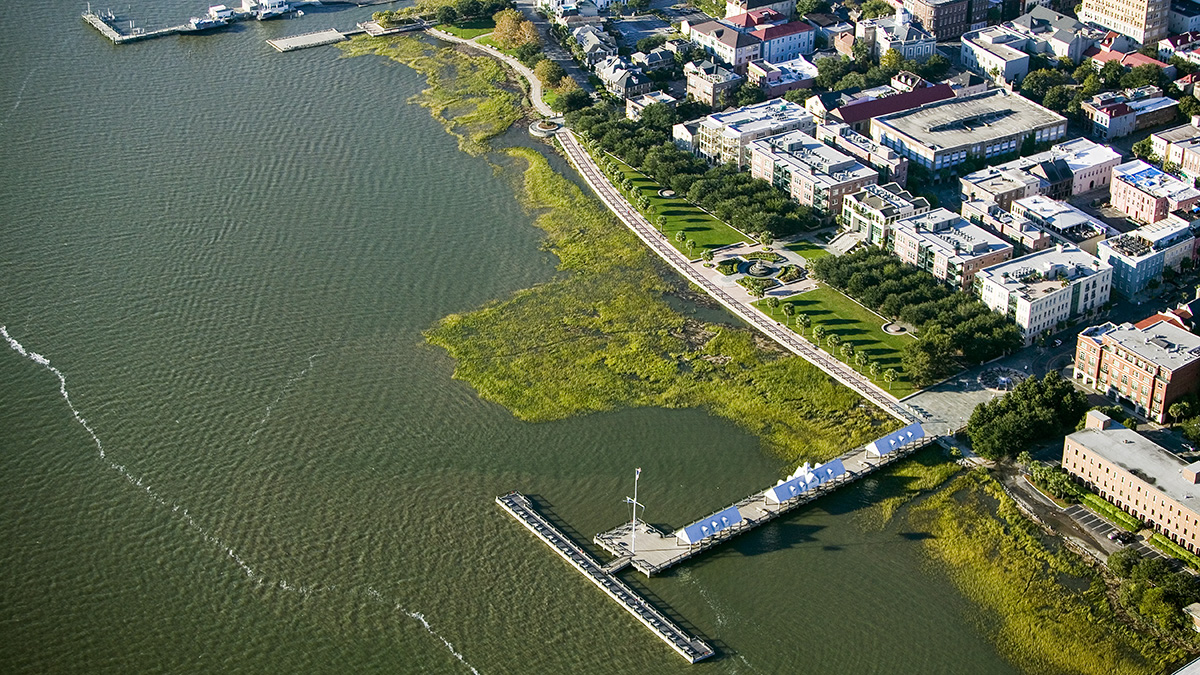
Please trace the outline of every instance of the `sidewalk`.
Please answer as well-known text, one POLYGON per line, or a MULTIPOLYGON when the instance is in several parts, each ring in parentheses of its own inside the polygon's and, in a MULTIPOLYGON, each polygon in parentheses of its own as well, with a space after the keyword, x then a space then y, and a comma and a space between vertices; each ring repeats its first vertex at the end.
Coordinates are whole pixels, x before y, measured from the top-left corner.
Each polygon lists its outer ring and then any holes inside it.
MULTIPOLYGON (((595 193, 615 215, 658 255, 685 277, 746 322, 794 353, 807 360, 882 409, 907 424, 918 421, 908 407, 900 403, 852 368, 820 350, 792 331, 750 305, 745 290, 739 293, 710 278, 709 273, 719 273, 687 258, 669 244, 636 209, 632 207, 609 181, 569 130, 563 130, 557 135, 568 158, 595 193)), ((928 435, 937 435, 937 429, 927 429, 928 435)))

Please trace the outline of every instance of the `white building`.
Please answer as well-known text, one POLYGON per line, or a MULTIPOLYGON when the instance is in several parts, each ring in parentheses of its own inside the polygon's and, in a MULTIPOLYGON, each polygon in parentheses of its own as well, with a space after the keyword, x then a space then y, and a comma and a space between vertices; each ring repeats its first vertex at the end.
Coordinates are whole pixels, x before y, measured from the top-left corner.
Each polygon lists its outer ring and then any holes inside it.
POLYGON ((890 248, 889 243, 894 223, 900 219, 929 212, 930 207, 929 202, 923 197, 915 197, 896 183, 890 183, 882 185, 868 185, 859 191, 844 197, 842 209, 843 227, 849 232, 863 232, 865 242, 884 248, 890 248))
POLYGON ((879 58, 890 50, 894 50, 900 53, 904 59, 923 62, 936 52, 936 40, 932 35, 913 22, 911 13, 902 7, 897 9, 895 15, 859 21, 855 29, 855 37, 859 40, 864 40, 871 48, 873 57, 879 58))
POLYGON ((746 64, 761 57, 761 41, 752 35, 740 32, 735 28, 719 21, 708 21, 693 26, 684 20, 680 26, 681 33, 709 53, 726 63, 731 65, 740 73, 744 73, 746 64))
POLYGON ((1040 195, 1013 200, 1010 211, 1014 216, 1027 219, 1049 235, 1052 240, 1058 243, 1074 246, 1091 255, 1096 255, 1098 244, 1110 234, 1116 234, 1116 230, 1112 230, 1103 222, 1098 220, 1069 204, 1040 195))
POLYGON ((811 115, 801 105, 781 99, 773 99, 762 103, 748 106, 727 112, 711 114, 702 120, 699 127, 697 153, 712 162, 735 163, 742 169, 750 164, 750 156, 747 147, 752 141, 796 130, 809 134, 814 133, 816 124, 811 115))
POLYGON ((755 141, 749 144, 748 149, 751 156, 751 175, 788 191, 790 197, 802 205, 811 207, 823 216, 831 216, 842 212, 843 198, 878 180, 878 172, 860 163, 856 160, 818 141, 806 132, 794 131, 755 141))
POLYGON ((1056 327, 1058 323, 1097 309, 1109 301, 1113 267, 1077 248, 1060 244, 1054 247, 983 269, 975 274, 975 292, 989 308, 1010 317, 1021 330, 1027 343, 1040 333, 1056 327))
POLYGON ((998 82, 1019 83, 1029 72, 1029 55, 1023 51, 1028 40, 1024 37, 1005 30, 1000 25, 964 33, 961 42, 960 53, 963 66, 981 75, 992 78, 998 82))

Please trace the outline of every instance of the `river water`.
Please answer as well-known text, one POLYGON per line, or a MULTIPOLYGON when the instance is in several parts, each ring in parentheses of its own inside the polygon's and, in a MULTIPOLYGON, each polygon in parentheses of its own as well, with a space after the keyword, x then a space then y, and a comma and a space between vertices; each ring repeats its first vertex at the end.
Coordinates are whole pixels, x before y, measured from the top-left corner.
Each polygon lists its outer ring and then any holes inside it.
MULTIPOLYGON (((11 340, 0 345, 0 660, 6 672, 432 672, 1011 673, 977 627, 972 608, 924 558, 912 533, 861 527, 869 484, 836 496, 640 587, 720 648, 718 660, 690 667, 498 509, 492 498, 514 488, 534 495, 584 540, 621 522, 634 466, 644 468, 640 495, 650 521, 678 526, 772 481, 783 469, 749 434, 701 411, 628 410, 545 424, 522 423, 451 378, 453 363, 420 337, 434 321, 554 277, 554 260, 538 249, 540 233, 515 201, 510 183, 480 158, 465 156, 423 109, 407 102, 423 85, 412 70, 371 57, 342 60, 334 47, 277 55, 264 39, 355 23, 371 10, 328 11, 203 37, 171 38, 115 47, 75 17, 82 5, 11 0, 0 7, 0 318, 11 340)), ((196 0, 136 0, 117 10, 152 28, 199 12, 196 0)))

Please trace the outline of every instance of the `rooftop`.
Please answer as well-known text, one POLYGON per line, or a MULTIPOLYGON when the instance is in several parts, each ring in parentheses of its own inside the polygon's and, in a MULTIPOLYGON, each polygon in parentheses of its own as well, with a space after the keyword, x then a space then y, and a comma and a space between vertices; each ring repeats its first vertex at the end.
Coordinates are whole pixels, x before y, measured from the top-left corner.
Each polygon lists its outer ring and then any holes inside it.
POLYGON ((1027 43, 1027 38, 1008 31, 998 26, 994 26, 971 32, 963 36, 962 40, 988 52, 1007 62, 1017 60, 1028 55, 1023 49, 1027 43))
POLYGON ((1031 11, 1003 25, 1019 32, 1037 36, 1042 39, 1058 35, 1060 31, 1069 34, 1068 41, 1075 33, 1085 30, 1086 26, 1075 19, 1056 12, 1044 6, 1034 6, 1031 11))
POLYGON ((784 125, 794 123, 809 115, 803 106, 781 98, 777 98, 765 102, 740 108, 727 112, 711 114, 704 119, 702 126, 710 128, 723 128, 726 135, 734 136, 765 131, 784 125))
POLYGON ((1133 431, 1117 425, 1107 430, 1087 429, 1073 433, 1067 437, 1085 448, 1135 474, 1168 496, 1194 510, 1200 509, 1200 504, 1187 502, 1200 496, 1200 486, 1190 484, 1183 479, 1182 472, 1187 463, 1155 443, 1133 431))
POLYGON ((748 47, 760 43, 759 39, 749 34, 738 32, 735 28, 718 21, 709 21, 690 27, 690 32, 709 36, 720 43, 732 48, 739 48, 748 47))
POLYGON ((1152 136, 1163 140, 1168 143, 1179 143, 1195 139, 1200 138, 1200 129, 1189 123, 1153 133, 1152 136))
POLYGON ((1200 190, 1140 160, 1136 160, 1114 167, 1112 176, 1114 181, 1118 180, 1134 186, 1138 189, 1156 198, 1165 198, 1171 201, 1180 202, 1200 196, 1200 190))
POLYGON ((976 277, 1004 286, 1011 293, 1015 293, 1032 302, 1063 288, 1060 274, 1070 281, 1088 277, 1106 269, 1112 270, 1110 265, 1076 247, 1060 245, 988 267, 976 273, 976 277))
POLYGON ((877 99, 856 101, 838 108, 836 115, 849 125, 883 115, 909 110, 930 103, 954 98, 953 88, 946 84, 939 84, 921 88, 877 99))
POLYGON ((800 131, 791 132, 754 141, 748 145, 752 152, 767 154, 776 162, 787 166, 795 173, 799 173, 823 187, 878 175, 877 170, 865 166, 856 160, 800 131))
POLYGON ((1043 195, 1035 196, 1015 200, 1011 210, 1030 219, 1037 224, 1077 244, 1097 236, 1104 236, 1108 230, 1107 226, 1084 212, 1064 202, 1057 201, 1043 195))
POLYGON ((882 185, 874 184, 866 186, 861 190, 846 197, 857 202, 887 218, 900 214, 909 209, 920 210, 929 208, 929 202, 923 197, 916 197, 893 182, 882 185))
POLYGON ((981 144, 996 139, 1066 123, 1066 118, 1020 96, 1013 95, 1001 88, 979 94, 937 102, 914 109, 874 118, 873 128, 892 129, 936 150, 981 144))
POLYGON ((926 213, 899 219, 895 224, 896 230, 903 230, 936 249, 946 257, 952 259, 965 260, 1011 247, 1007 241, 983 228, 973 224, 958 215, 943 208, 937 208, 926 213))

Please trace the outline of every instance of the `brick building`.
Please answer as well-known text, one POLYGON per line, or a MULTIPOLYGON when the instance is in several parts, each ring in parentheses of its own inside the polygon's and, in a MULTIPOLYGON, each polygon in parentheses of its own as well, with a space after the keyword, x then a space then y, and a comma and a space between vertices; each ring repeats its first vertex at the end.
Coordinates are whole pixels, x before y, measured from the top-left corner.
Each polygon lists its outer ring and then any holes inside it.
POLYGON ((1073 377, 1110 397, 1134 407, 1138 413, 1160 423, 1165 421, 1170 404, 1200 388, 1200 338, 1170 321, 1160 320, 1144 327, 1127 323, 1119 325, 1107 323, 1086 329, 1078 335, 1073 377))

